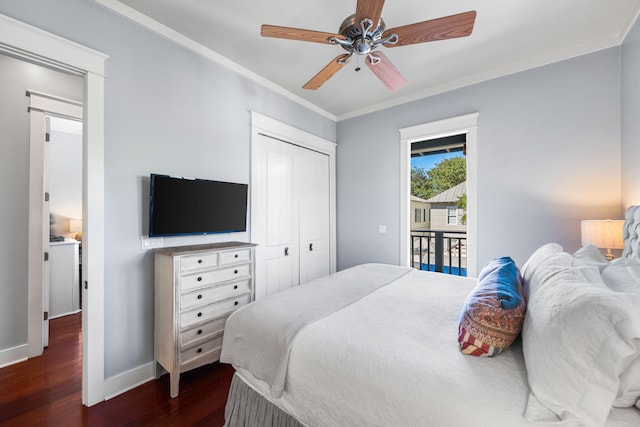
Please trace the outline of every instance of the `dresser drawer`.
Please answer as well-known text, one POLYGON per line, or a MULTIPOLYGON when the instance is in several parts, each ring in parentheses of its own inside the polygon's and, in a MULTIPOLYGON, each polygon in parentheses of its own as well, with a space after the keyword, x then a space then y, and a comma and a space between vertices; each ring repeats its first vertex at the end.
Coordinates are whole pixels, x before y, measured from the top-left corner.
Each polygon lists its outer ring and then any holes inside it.
POLYGON ((181 313, 180 318, 180 325, 182 329, 221 316, 228 314, 240 307, 250 302, 251 296, 252 295, 248 294, 217 303, 204 306, 181 313))
POLYGON ((210 322, 185 330, 180 333, 180 349, 183 351, 190 347, 192 347, 197 343, 208 340, 223 333, 226 321, 229 316, 222 316, 210 322))
POLYGON ((247 294, 251 292, 250 279, 246 279, 244 280, 234 281, 206 288, 202 288, 194 292, 185 293, 180 296, 180 309, 187 309, 193 307, 205 305, 214 302, 230 298, 237 295, 247 294))
POLYGON ((224 268, 202 272, 181 277, 180 282, 180 287, 181 291, 184 291, 217 283, 242 278, 250 277, 250 264, 245 264, 232 267, 224 268))
POLYGON ((236 251, 220 252, 220 265, 225 265, 237 263, 245 261, 249 261, 251 257, 251 249, 240 249, 236 251))
POLYGON ((180 366, 193 363, 195 359, 202 358, 206 358, 212 352, 220 349, 222 345, 223 337, 222 335, 217 336, 217 337, 181 352, 180 355, 180 366))
POLYGON ((209 268, 218 266, 218 253, 204 253, 199 255, 187 256, 182 256, 180 263, 180 270, 182 273, 187 272, 209 268))

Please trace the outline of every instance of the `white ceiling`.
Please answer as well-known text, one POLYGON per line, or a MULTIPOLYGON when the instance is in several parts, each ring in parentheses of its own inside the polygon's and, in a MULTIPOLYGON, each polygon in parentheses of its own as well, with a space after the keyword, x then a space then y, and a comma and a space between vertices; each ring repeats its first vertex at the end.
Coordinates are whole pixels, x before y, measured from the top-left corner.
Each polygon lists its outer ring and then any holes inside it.
POLYGON ((356 0, 327 0, 314 2, 295 0, 95 0, 131 18, 167 34, 165 26, 198 43, 197 51, 205 47, 238 65, 241 71, 273 83, 272 87, 330 117, 342 119, 485 80, 620 44, 640 10, 640 0, 475 0, 459 0, 454 2, 441 0, 387 0, 381 15, 390 28, 472 10, 478 11, 473 33, 468 37, 399 47, 392 49, 380 47, 409 82, 404 88, 390 93, 360 59, 361 72, 354 72, 359 63, 356 57, 317 91, 302 90, 302 85, 344 50, 339 46, 260 37, 260 27, 262 23, 337 33, 342 20, 355 12, 356 0), (135 11, 153 19, 148 20, 135 11))

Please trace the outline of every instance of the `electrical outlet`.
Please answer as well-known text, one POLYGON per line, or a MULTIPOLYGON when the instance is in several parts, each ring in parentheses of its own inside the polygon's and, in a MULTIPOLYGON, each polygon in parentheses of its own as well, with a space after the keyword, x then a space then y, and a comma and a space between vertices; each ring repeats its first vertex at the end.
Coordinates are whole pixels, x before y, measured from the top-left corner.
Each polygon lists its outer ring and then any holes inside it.
POLYGON ((152 238, 145 236, 144 235, 141 239, 141 250, 146 250, 156 248, 163 247, 163 238, 159 237, 152 238))

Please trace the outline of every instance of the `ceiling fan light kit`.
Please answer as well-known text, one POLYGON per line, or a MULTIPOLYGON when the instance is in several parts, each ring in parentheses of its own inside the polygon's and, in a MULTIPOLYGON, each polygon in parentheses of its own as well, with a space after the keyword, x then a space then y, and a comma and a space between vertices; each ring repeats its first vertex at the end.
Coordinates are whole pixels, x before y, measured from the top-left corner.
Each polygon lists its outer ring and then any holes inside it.
POLYGON ((321 43, 335 44, 341 46, 348 53, 339 55, 306 83, 302 88, 316 90, 348 63, 353 55, 365 56, 365 63, 389 90, 398 90, 408 82, 386 56, 380 51, 372 52, 379 47, 393 47, 470 36, 475 22, 476 12, 472 11, 407 25, 386 30, 386 25, 381 16, 384 0, 358 0, 355 14, 349 16, 343 21, 337 34, 304 29, 267 25, 262 25, 261 35, 267 37, 280 38, 321 43))

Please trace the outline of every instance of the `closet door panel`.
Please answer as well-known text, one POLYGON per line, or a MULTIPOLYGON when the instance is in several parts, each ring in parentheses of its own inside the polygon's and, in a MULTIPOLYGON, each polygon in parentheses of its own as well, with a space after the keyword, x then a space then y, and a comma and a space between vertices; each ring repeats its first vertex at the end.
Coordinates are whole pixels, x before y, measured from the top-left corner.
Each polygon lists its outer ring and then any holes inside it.
POLYGON ((301 190, 298 195, 300 224, 300 283, 304 283, 326 275, 330 274, 330 224, 329 157, 324 154, 309 150, 301 149, 297 158, 298 172, 297 176, 301 190))
POLYGON ((270 295, 299 283, 299 234, 296 226, 297 216, 295 209, 294 187, 295 183, 294 168, 296 153, 292 146, 281 141, 263 136, 262 152, 258 161, 262 161, 261 176, 256 191, 260 192, 265 214, 261 224, 264 229, 262 234, 266 237, 260 250, 261 255, 256 257, 258 268, 264 268, 264 284, 257 289, 256 298, 270 295))

